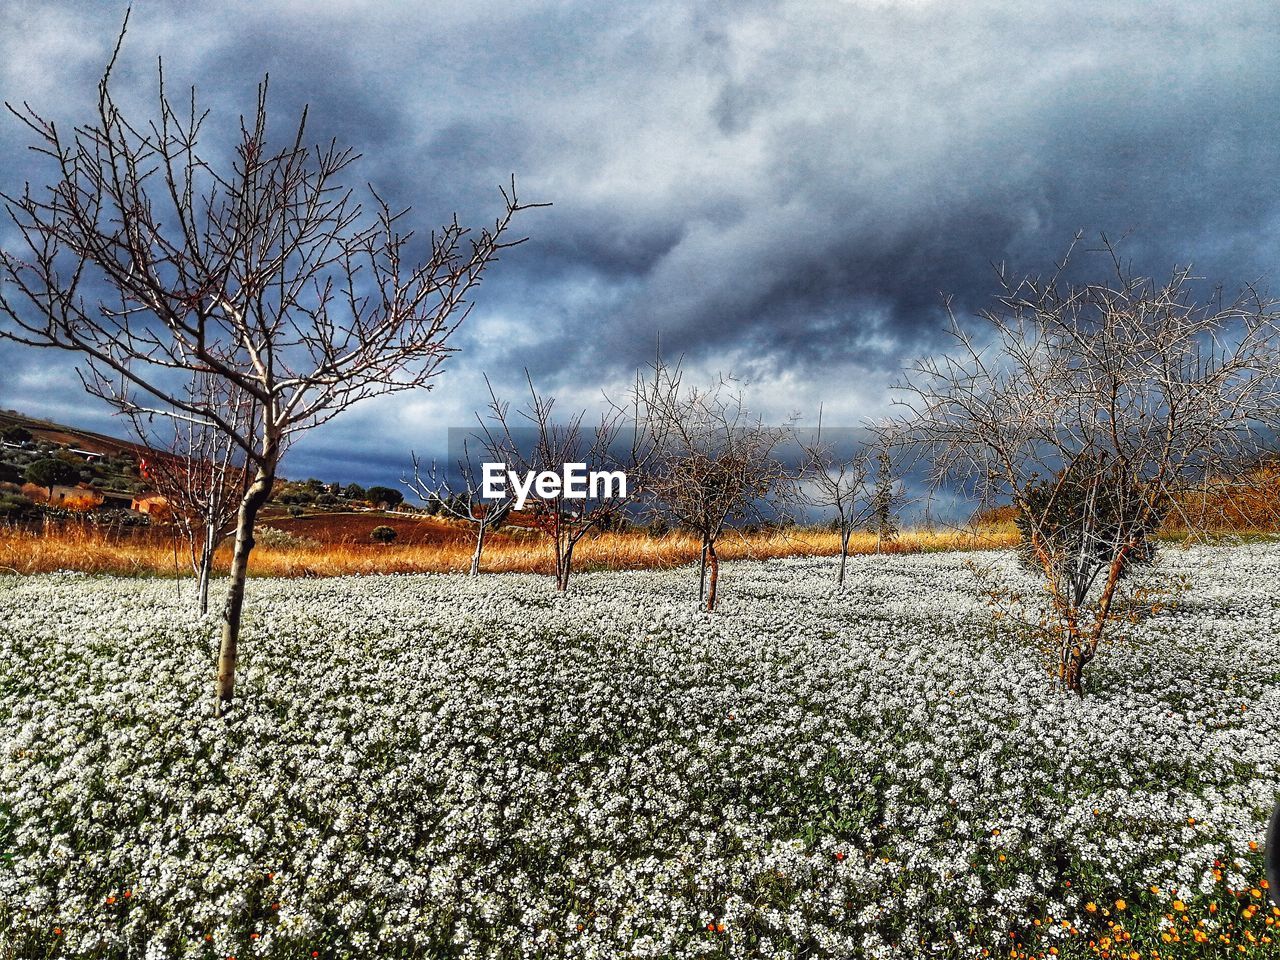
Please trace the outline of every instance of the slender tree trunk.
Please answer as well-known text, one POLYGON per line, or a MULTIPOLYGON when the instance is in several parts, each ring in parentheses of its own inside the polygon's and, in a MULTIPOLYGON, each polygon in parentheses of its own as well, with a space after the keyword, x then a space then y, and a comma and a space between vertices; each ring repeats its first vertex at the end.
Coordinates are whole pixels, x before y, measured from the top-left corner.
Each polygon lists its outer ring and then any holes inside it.
POLYGON ((1083 695, 1083 674, 1085 663, 1083 653, 1078 643, 1068 641, 1064 646, 1059 668, 1059 678, 1062 685, 1067 691, 1079 695, 1083 695))
POLYGON ((715 550, 714 542, 708 542, 707 547, 708 569, 708 586, 706 608, 707 612, 714 611, 717 595, 718 571, 718 557, 715 550))
POLYGON ((848 553, 847 540, 841 547, 840 562, 837 581, 838 589, 843 590, 845 582, 848 553))
POLYGON ((553 529, 555 544, 555 575, 557 592, 565 592, 567 585, 567 577, 564 573, 565 555, 565 545, 563 537, 563 526, 559 503, 557 503, 553 529))
POLYGON ((241 502, 238 514, 228 593, 224 610, 220 646, 218 657, 215 706, 215 715, 221 716, 224 707, 233 700, 238 643, 249 557, 254 545, 253 532, 259 510, 269 497, 275 475, 260 468, 241 502))
POLYGON ((704 600, 706 595, 706 582, 708 542, 704 535, 701 548, 700 563, 700 579, 699 598, 700 602, 704 600))
POLYGON ((557 590, 561 592, 567 592, 572 570, 572 557, 580 532, 571 531, 558 555, 556 576, 557 580, 557 590))
POLYGON ((208 598, 213 556, 216 548, 215 537, 215 529, 210 525, 205 527, 205 537, 200 559, 200 563, 198 575, 198 603, 201 616, 207 614, 208 608, 208 598))
POLYGON ((487 530, 486 524, 481 523, 478 530, 475 549, 470 563, 469 576, 474 577, 478 576, 480 568, 481 557, 487 530))

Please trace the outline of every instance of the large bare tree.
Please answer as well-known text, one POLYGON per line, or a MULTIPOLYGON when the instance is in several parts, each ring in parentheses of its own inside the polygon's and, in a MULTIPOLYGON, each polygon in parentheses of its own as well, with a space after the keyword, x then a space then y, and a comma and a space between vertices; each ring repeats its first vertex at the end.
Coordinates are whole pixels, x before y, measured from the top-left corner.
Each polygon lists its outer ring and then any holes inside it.
POLYGON ((335 142, 310 148, 306 140, 306 110, 282 140, 269 128, 265 79, 253 108, 223 152, 204 153, 200 139, 206 116, 196 105, 196 94, 177 103, 167 95, 161 66, 156 116, 145 122, 128 119, 113 98, 110 81, 120 44, 99 83, 96 115, 69 134, 27 104, 10 108, 34 136, 34 148, 53 169, 49 187, 2 195, 21 246, 0 255, 0 323, 6 336, 24 344, 73 350, 84 359, 82 375, 89 390, 120 409, 139 413, 153 408, 215 426, 244 452, 252 478, 239 505, 233 557, 218 654, 216 709, 233 698, 238 639, 255 518, 270 495, 284 447, 299 432, 321 424, 363 399, 429 385, 449 353, 447 341, 468 310, 470 294, 504 246, 512 219, 520 209, 513 185, 493 226, 474 234, 454 220, 417 244, 404 216, 375 193, 368 212, 343 181, 359 155, 335 142), (182 386, 192 374, 208 375, 251 398, 258 408, 252 431, 228 421, 217 407, 186 395, 182 386))
POLYGON ((1097 653, 1127 574, 1152 556, 1155 532, 1172 516, 1187 530, 1213 522, 1203 511, 1186 509, 1207 486, 1229 491, 1229 479, 1243 467, 1255 463, 1266 431, 1275 422, 1278 368, 1275 303, 1251 288, 1229 301, 1219 295, 1199 300, 1191 270, 1179 267, 1162 283, 1136 275, 1104 237, 1105 275, 1098 282, 1069 282, 1070 253, 1050 276, 1014 278, 1001 271, 999 296, 974 330, 952 318, 952 352, 917 362, 907 377, 902 397, 909 411, 897 425, 903 437, 923 443, 931 457, 934 482, 955 481, 983 502, 1012 501, 1023 538, 1025 559, 1041 573, 1050 598, 1056 675, 1066 689, 1082 693, 1084 670, 1097 653))
POLYGON ((637 379, 634 396, 639 433, 649 450, 643 475, 644 491, 649 503, 679 525, 697 534, 701 541, 699 583, 699 596, 708 611, 714 611, 718 595, 719 558, 716 547, 722 535, 735 523, 767 522, 780 517, 779 507, 795 497, 795 478, 776 454, 791 432, 791 425, 770 426, 747 410, 739 386, 732 378, 720 377, 709 388, 685 387, 680 364, 668 365, 660 357, 655 363, 652 380, 637 379))

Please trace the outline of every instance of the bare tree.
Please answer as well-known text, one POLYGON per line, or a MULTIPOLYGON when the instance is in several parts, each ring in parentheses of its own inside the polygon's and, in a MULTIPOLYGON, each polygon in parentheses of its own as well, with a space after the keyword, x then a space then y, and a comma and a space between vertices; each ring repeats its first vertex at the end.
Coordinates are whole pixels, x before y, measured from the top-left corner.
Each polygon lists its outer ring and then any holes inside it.
POLYGON ((418 456, 411 454, 413 473, 411 478, 401 479, 411 492, 427 504, 437 506, 442 512, 471 526, 474 530, 475 544, 469 568, 469 575, 474 577, 479 575, 482 555, 488 536, 504 522, 515 503, 509 492, 500 498, 484 499, 482 487, 469 456, 468 445, 464 441, 463 454, 457 463, 460 482, 451 482, 446 471, 439 470, 434 462, 425 471, 418 456))
POLYGON ((200 137, 206 114, 197 109, 194 89, 188 105, 168 98, 161 66, 157 116, 144 124, 127 119, 116 103, 109 84, 120 43, 98 86, 97 115, 65 138, 58 127, 26 104, 9 109, 26 125, 56 176, 45 191, 1 195, 24 250, 0 253, 0 330, 18 343, 76 351, 85 359, 82 377, 90 391, 123 411, 172 413, 218 428, 244 453, 252 478, 238 509, 234 551, 218 656, 216 710, 232 700, 247 568, 257 514, 270 495, 284 447, 295 434, 323 423, 365 398, 429 385, 448 354, 447 339, 468 312, 468 297, 501 249, 513 217, 521 208, 513 191, 503 191, 505 210, 492 227, 474 236, 455 219, 431 235, 420 255, 410 246, 414 234, 402 226, 406 211, 395 211, 375 193, 370 216, 341 181, 358 154, 333 142, 312 148, 306 146, 306 110, 288 137, 275 146, 269 137, 265 79, 252 114, 241 120, 230 163, 203 154, 200 137), (181 385, 191 374, 205 374, 252 398, 258 409, 251 432, 225 419, 218 407, 185 395, 181 385))
POLYGON ((1219 295, 1205 303, 1195 299, 1191 271, 1178 267, 1164 283, 1134 275, 1105 238, 1109 278, 1097 283, 1069 283, 1065 277, 1070 254, 1048 278, 1011 279, 1002 269, 996 306, 979 314, 987 327, 982 340, 951 317, 955 354, 917 362, 904 385, 905 415, 898 424, 903 436, 923 443, 931 456, 934 483, 955 481, 982 502, 1011 498, 1024 539, 1025 555, 1043 577, 1051 601, 1057 677, 1066 689, 1082 693, 1084 671, 1099 649, 1126 575, 1154 551, 1152 537, 1167 517, 1179 516, 1188 530, 1205 521, 1203 513, 1186 509, 1201 491, 1256 460, 1262 429, 1274 422, 1277 396, 1276 304, 1250 288, 1228 303, 1219 295))
POLYGON ((659 358, 655 363, 652 383, 638 379, 634 395, 641 435, 652 448, 644 479, 645 491, 650 503, 678 524, 700 535, 700 596, 709 612, 716 608, 719 566, 717 543, 730 524, 777 519, 781 505, 795 496, 794 478, 775 453, 791 432, 791 425, 774 427, 749 413, 733 379, 722 377, 708 389, 684 388, 679 364, 670 367, 659 358))
MULTIPOLYGON (((489 416, 481 425, 488 456, 522 473, 560 472, 567 464, 580 464, 586 474, 621 474, 624 483, 637 472, 636 444, 630 446, 630 457, 616 455, 615 446, 624 440, 622 411, 609 403, 592 428, 584 427, 587 411, 578 411, 561 423, 554 419, 555 398, 538 391, 526 370, 530 398, 513 418, 509 403, 499 400, 490 384, 489 416)), ((552 547, 557 591, 567 591, 573 567, 574 549, 583 538, 619 516, 632 490, 621 496, 618 484, 591 483, 585 486, 585 497, 567 497, 562 486, 534 501, 533 510, 552 547)))
POLYGON ((907 502, 901 482, 897 480, 898 466, 895 451, 901 456, 905 449, 896 444, 891 429, 887 428, 882 429, 875 443, 875 457, 876 465, 874 486, 869 505, 869 526, 876 536, 876 554, 880 554, 884 544, 894 541, 899 533, 898 511, 907 502))
POLYGON ((822 435, 822 418, 820 410, 817 430, 812 440, 797 437, 803 460, 802 486, 805 500, 813 506, 834 512, 836 529, 840 544, 840 560, 837 575, 837 588, 843 589, 852 534, 872 517, 872 505, 867 488, 869 470, 867 453, 860 446, 841 455, 831 440, 824 442, 822 435))
MULTIPOLYGON (((234 530, 239 506, 251 481, 244 452, 229 435, 211 424, 180 415, 144 414, 133 408, 129 412, 134 432, 142 444, 153 451, 139 467, 143 475, 167 501, 171 516, 187 544, 190 562, 197 581, 197 609, 201 615, 206 614, 213 559, 216 550, 234 530)), ((221 417, 242 432, 252 435, 257 409, 254 399, 206 373, 194 375, 185 393, 189 400, 219 411, 221 417)))

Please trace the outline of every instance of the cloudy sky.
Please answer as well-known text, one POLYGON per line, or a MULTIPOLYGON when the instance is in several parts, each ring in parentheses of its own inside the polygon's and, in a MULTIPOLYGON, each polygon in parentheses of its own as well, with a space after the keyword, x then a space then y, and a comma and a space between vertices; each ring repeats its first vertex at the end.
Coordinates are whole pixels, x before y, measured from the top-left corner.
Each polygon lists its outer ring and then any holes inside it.
MULTIPOLYGON (((746 379, 748 400, 771 418, 797 411, 851 424, 888 411, 891 384, 907 359, 945 348, 943 293, 963 316, 986 304, 993 291, 993 261, 1027 273, 1047 269, 1078 230, 1121 236, 1138 270, 1162 274, 1180 262, 1229 287, 1262 279, 1280 288, 1280 5, 1257 2, 1032 3, 1027 0, 799 0, 795 2, 376 2, 308 0, 192 4, 137 0, 117 80, 122 100, 145 104, 161 55, 170 85, 195 83, 214 115, 231 118, 251 108, 256 82, 269 73, 272 109, 281 126, 309 103, 313 137, 337 137, 365 154, 353 176, 413 210, 424 231, 457 213, 465 223, 481 223, 499 212, 498 186, 515 174, 523 200, 553 202, 519 221, 529 243, 509 252, 486 279, 451 363, 432 391, 368 402, 297 442, 283 472, 365 482, 397 478, 410 450, 442 453, 447 427, 466 426, 484 399, 482 374, 513 394, 525 368, 566 407, 593 404, 603 389, 617 390, 653 352, 656 338, 700 377, 728 370, 746 379)), ((89 117, 95 81, 110 52, 124 4, 0 0, 0 99, 28 102, 68 124, 89 117)), ((0 343, 0 406, 120 433, 101 404, 83 394, 70 356, 0 343)), ((0 177, 6 190, 42 178, 17 122, 0 118, 0 177)))

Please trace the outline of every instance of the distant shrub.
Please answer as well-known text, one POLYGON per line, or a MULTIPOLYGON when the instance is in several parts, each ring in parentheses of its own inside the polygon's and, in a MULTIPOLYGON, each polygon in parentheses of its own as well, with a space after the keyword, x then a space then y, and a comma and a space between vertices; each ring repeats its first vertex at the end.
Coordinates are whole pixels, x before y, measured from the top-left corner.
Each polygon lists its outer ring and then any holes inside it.
POLYGON ((10 443, 24 444, 32 441, 33 437, 29 430, 17 424, 13 424, 0 431, 0 439, 10 443))
POLYGON ((0 520, 16 520, 36 515, 37 510, 35 504, 20 494, 6 493, 0 493, 0 520))
POLYGON ((72 512, 79 513, 90 511, 96 509, 100 503, 100 498, 87 493, 82 495, 74 495, 66 497, 60 505, 64 509, 72 512))
POLYGON ((379 525, 372 530, 370 535, 372 540, 379 543, 388 544, 394 541, 397 537, 397 533, 395 529, 389 526, 383 525, 379 525))
POLYGON ((79 479, 79 471, 71 464, 61 459, 45 458, 34 462, 25 470, 25 478, 28 482, 50 490, 53 486, 74 483, 79 479))
POLYGON ((383 486, 372 486, 366 490, 367 499, 376 506, 383 505, 394 507, 404 501, 404 495, 396 489, 383 486))
POLYGON ((257 544, 261 546, 277 547, 300 547, 317 546, 317 541, 291 534, 278 528, 267 526, 263 526, 255 529, 254 537, 257 544))
POLYGON ((302 506, 295 504, 291 504, 288 509, 288 513, 293 517, 299 517, 303 516, 305 512, 302 506))

